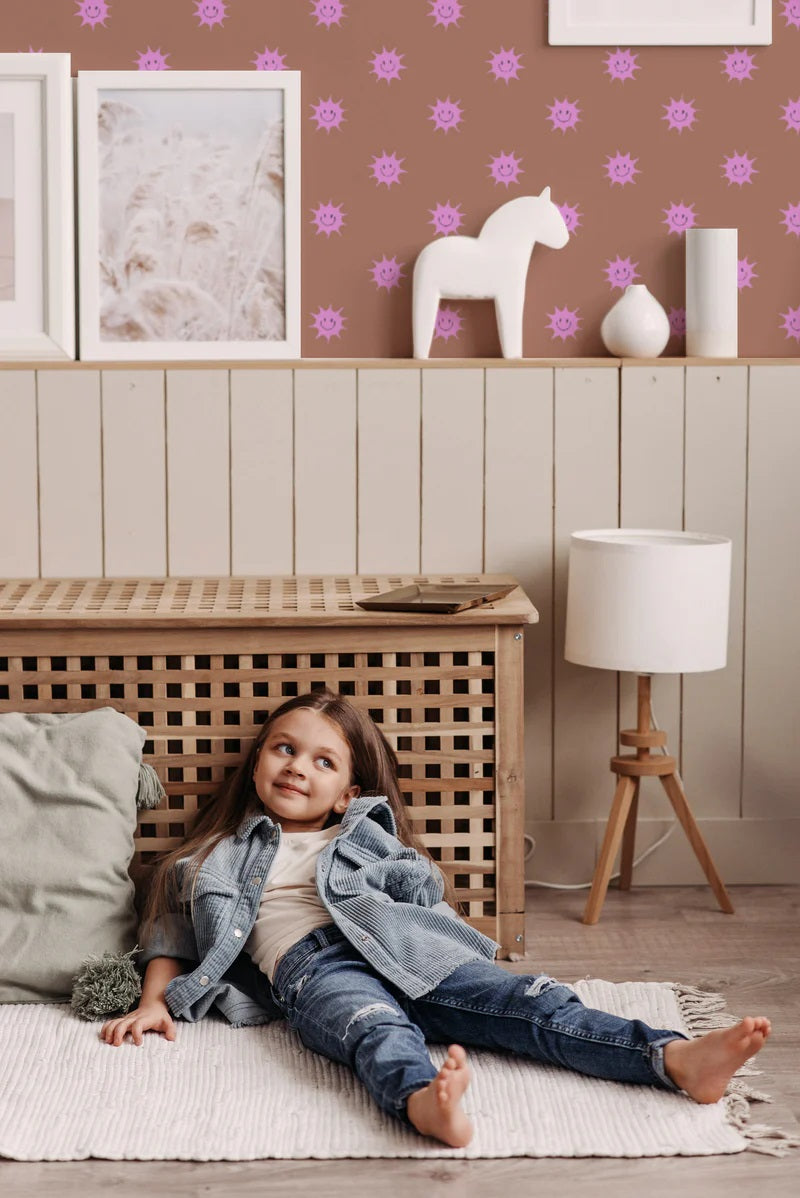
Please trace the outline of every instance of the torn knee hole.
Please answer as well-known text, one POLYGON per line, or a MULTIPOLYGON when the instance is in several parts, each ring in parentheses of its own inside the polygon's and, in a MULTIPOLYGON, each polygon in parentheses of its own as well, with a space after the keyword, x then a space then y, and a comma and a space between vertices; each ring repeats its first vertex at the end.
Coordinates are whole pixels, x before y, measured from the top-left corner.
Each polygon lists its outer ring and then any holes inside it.
POLYGON ((347 1024, 344 1032, 343 1039, 346 1039, 349 1032, 352 1026, 376 1014, 383 1012, 387 1012, 394 1016, 398 1015, 397 1009, 389 1004, 381 1002, 375 1002, 364 1007, 355 1012, 347 1024))

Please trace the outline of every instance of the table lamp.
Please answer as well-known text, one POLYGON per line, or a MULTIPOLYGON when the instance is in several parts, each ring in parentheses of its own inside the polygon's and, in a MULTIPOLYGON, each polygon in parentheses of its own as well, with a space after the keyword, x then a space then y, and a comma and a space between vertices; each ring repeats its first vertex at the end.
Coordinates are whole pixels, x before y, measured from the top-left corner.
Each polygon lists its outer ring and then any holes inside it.
POLYGON ((685 673, 720 669, 726 665, 732 541, 725 537, 688 532, 645 529, 601 529, 574 532, 570 541, 565 658, 579 665, 637 673, 637 728, 620 732, 620 742, 636 751, 611 758, 611 769, 617 776, 617 787, 582 922, 594 925, 599 919, 617 852, 622 844, 619 887, 627 891, 631 884, 640 780, 646 776, 658 776, 722 910, 733 914, 733 907, 691 811, 673 757, 666 754, 666 732, 654 729, 651 704, 651 675, 655 673, 685 673))

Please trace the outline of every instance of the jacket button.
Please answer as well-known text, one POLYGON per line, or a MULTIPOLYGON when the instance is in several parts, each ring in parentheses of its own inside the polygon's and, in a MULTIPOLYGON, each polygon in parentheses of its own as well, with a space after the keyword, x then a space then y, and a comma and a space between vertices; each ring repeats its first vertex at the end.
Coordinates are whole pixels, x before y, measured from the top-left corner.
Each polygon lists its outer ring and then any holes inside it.
POLYGON ((239 938, 241 938, 243 934, 242 930, 238 928, 236 928, 233 933, 234 937, 239 938))
POLYGON ((254 876, 251 880, 252 884, 254 885, 258 885, 260 884, 262 880, 260 876, 254 876))
POLYGON ((209 982, 209 977, 205 975, 203 975, 200 979, 200 984, 204 986, 208 984, 209 982))

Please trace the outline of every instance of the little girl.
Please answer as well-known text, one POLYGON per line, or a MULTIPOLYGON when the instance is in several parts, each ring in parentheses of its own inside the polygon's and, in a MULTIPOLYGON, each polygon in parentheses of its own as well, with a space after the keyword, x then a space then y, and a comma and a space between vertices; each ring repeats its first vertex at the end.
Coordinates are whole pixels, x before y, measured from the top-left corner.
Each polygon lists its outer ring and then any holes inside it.
POLYGON ((101 1039, 118 1047, 129 1033, 138 1046, 149 1029, 175 1040, 174 1017, 196 1022, 214 1004, 234 1026, 259 1024, 283 1015, 310 1049, 352 1067, 382 1109, 425 1134, 458 1148, 470 1142, 473 1128, 460 1102, 471 1079, 463 1044, 511 1052, 603 1078, 683 1090, 701 1104, 719 1100, 737 1067, 761 1048, 770 1030, 768 1019, 747 1017, 734 1027, 695 1039, 584 1007, 572 990, 546 975, 514 975, 493 962, 497 945, 463 921, 446 900, 443 875, 413 834, 399 788, 396 755, 371 719, 340 695, 319 691, 286 700, 264 723, 245 761, 204 807, 185 843, 158 861, 148 894, 141 931, 146 969, 139 1008, 104 1025, 101 1039), (450 1044, 445 1064, 437 1072, 425 1047, 428 1041, 450 1044))

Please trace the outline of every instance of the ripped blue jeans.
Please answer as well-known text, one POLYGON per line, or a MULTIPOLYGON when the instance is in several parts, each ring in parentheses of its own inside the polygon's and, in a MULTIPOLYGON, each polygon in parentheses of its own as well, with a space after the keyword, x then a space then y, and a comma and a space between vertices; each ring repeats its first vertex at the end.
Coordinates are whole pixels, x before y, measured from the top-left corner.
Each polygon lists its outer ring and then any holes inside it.
POLYGON ((670 1040, 687 1037, 676 1031, 653 1029, 641 1021, 625 1019, 584 1006, 571 989, 544 975, 514 975, 486 959, 464 964, 422 998, 411 999, 379 976, 333 924, 313 931, 291 948, 280 961, 271 986, 276 1002, 307 1048, 351 1067, 381 1108, 407 1124, 406 1104, 409 1094, 427 1085, 436 1074, 425 1043, 455 1043, 496 1051, 507 1051, 605 1079, 678 1089, 664 1069, 663 1048, 670 1040))

